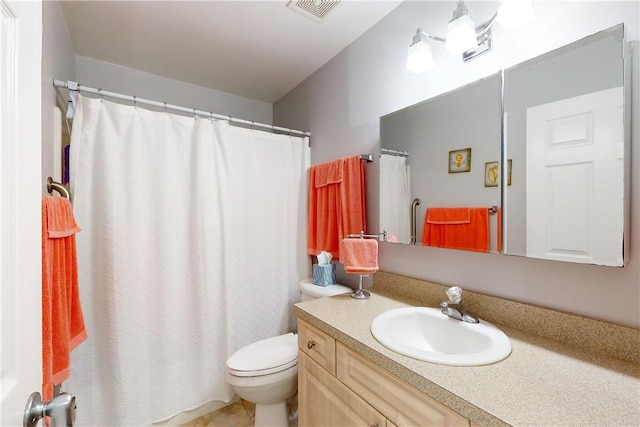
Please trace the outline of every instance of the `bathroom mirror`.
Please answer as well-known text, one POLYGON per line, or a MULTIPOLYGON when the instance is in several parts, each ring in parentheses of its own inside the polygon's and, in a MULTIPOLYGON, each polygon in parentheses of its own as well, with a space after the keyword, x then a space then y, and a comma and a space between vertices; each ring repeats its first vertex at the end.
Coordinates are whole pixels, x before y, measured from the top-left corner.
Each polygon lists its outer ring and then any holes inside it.
POLYGON ((628 153, 628 109, 624 103, 625 81, 628 77, 625 60, 624 27, 620 24, 508 69, 504 70, 504 90, 500 73, 380 118, 380 230, 387 230, 388 240, 400 243, 422 245, 426 208, 433 207, 495 206, 504 208, 489 216, 490 252, 561 261, 616 266, 623 266, 623 240, 625 215, 628 211, 628 153), (470 170, 449 171, 449 154, 466 156, 469 152, 470 170), (589 102, 598 107, 590 111, 584 108, 589 102), (498 234, 500 221, 505 235, 498 234))
POLYGON ((511 185, 505 188, 505 254, 544 259, 614 266, 623 266, 623 242, 625 199, 624 54, 623 28, 622 24, 505 70, 504 75, 504 128, 505 156, 511 163, 511 185))
MULTIPOLYGON (((468 85, 382 117, 380 121, 381 154, 380 161, 380 229, 387 232, 387 239, 392 242, 443 247, 484 252, 498 252, 498 221, 501 196, 499 174, 499 164, 501 153, 501 98, 502 76, 498 73, 468 85), (446 216, 452 213, 441 208, 484 209, 479 220, 465 213, 472 231, 487 236, 478 239, 436 238, 437 232, 424 231, 428 211, 431 215, 427 229, 446 227, 445 222, 433 216, 437 211, 446 216), (477 240, 486 243, 477 247, 477 240)), ((454 218, 452 222, 459 222, 460 218, 454 218)))

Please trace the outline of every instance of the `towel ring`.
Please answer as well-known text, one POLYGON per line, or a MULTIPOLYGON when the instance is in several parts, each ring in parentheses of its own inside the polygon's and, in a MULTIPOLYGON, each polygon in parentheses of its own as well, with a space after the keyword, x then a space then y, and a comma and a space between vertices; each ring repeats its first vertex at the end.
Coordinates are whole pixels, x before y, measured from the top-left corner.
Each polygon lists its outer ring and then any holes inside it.
POLYGON ((54 181, 51 177, 48 177, 47 182, 47 190, 50 195, 53 191, 57 191, 60 195, 68 200, 71 200, 70 194, 66 187, 63 185, 54 181))

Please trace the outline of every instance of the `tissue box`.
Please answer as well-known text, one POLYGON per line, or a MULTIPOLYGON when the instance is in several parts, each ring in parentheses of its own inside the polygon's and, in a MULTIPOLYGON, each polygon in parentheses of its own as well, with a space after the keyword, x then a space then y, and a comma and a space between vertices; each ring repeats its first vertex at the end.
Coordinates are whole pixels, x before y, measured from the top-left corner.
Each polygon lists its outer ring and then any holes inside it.
POLYGON ((314 264, 312 265, 313 271, 313 284, 325 287, 336 283, 335 274, 335 264, 320 265, 314 264))

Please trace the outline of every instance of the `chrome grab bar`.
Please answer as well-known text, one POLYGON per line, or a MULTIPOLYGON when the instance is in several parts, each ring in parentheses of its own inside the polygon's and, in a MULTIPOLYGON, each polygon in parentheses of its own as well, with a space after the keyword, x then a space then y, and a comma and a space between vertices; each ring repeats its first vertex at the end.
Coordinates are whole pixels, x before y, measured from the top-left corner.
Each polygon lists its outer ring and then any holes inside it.
POLYGON ((416 221, 417 221, 416 211, 417 207, 421 202, 419 198, 415 198, 412 203, 411 214, 411 244, 416 244, 417 237, 416 235, 417 225, 416 221))

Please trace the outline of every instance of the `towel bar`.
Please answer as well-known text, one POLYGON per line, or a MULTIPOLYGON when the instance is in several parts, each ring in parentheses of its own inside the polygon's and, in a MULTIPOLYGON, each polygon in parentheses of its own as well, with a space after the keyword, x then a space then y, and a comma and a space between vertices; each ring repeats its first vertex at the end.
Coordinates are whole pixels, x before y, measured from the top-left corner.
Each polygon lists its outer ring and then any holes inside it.
POLYGON ((386 240, 386 236, 387 232, 383 231, 382 233, 376 234, 364 234, 364 231, 359 232, 361 233, 355 234, 349 234, 348 233, 347 238, 373 238, 380 239, 381 236, 384 240, 386 240))

